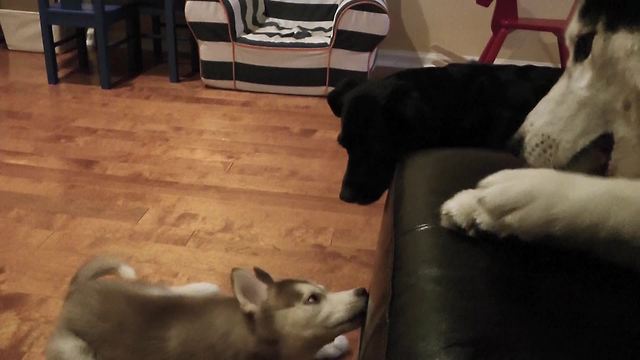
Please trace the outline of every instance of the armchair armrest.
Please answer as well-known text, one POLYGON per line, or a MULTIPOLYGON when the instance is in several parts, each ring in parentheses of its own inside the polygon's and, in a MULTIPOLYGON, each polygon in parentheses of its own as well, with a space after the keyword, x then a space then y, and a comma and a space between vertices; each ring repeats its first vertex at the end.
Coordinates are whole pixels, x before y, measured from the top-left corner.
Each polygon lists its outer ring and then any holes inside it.
POLYGON ((241 3, 247 0, 229 0, 207 1, 187 0, 185 6, 185 17, 196 39, 200 41, 222 41, 227 42, 236 40, 238 36, 242 36, 250 31, 245 26, 242 18, 241 3))
POLYGON ((389 32, 390 20, 388 14, 388 8, 385 0, 343 0, 339 5, 335 15, 333 41, 332 47, 348 50, 362 52, 372 52, 386 36, 389 32))
POLYGON ((636 301, 640 282, 637 272, 602 261, 580 251, 572 251, 547 244, 489 239, 471 239, 439 227, 439 209, 442 203, 458 191, 472 187, 482 178, 499 170, 525 165, 508 155, 475 149, 441 149, 417 152, 398 164, 387 202, 368 307, 360 354, 360 360, 396 359, 417 359, 424 360, 447 359, 465 360, 478 359, 640 359, 638 342, 640 311, 636 301))

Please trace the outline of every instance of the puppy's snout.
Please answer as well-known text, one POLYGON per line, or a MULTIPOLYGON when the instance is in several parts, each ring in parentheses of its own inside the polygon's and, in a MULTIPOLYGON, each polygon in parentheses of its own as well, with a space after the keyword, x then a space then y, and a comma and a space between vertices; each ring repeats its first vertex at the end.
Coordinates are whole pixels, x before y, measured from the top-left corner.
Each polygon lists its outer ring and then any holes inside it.
POLYGON ((508 151, 515 156, 521 156, 524 144, 524 136, 517 134, 511 138, 507 144, 507 151, 508 151))
POLYGON ((354 292, 357 297, 361 297, 365 298, 369 296, 368 291, 364 288, 357 288, 359 289, 355 289, 354 292))

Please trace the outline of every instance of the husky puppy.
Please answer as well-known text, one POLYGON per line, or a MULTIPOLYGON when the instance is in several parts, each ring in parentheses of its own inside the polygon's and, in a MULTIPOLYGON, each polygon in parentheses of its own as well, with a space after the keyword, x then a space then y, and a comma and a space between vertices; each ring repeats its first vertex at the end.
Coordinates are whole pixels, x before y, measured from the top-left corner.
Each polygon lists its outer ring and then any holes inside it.
POLYGON ((339 335, 354 329, 363 322, 368 295, 365 289, 356 289, 329 294, 323 287, 307 281, 289 279, 276 281, 266 272, 258 268, 253 271, 233 269, 231 276, 234 297, 221 296, 216 285, 204 283, 191 284, 179 287, 167 287, 135 281, 135 270, 117 259, 100 257, 90 261, 79 270, 71 282, 58 324, 48 345, 46 355, 48 360, 168 360, 172 359, 263 360, 296 360, 313 359, 320 349, 339 335), (102 278, 107 275, 116 275, 120 278, 102 278))

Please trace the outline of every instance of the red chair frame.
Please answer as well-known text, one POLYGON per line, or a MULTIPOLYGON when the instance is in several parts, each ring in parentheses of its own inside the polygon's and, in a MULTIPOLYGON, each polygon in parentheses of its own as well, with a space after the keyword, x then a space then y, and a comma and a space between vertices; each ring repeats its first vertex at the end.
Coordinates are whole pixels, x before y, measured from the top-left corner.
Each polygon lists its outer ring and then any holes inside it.
MULTIPOLYGON (((480 63, 493 63, 497 56, 506 38, 512 31, 519 30, 525 30, 547 32, 554 34, 557 39, 560 56, 561 66, 565 67, 569 56, 569 52, 565 42, 564 34, 571 18, 577 7, 577 2, 575 0, 567 19, 519 18, 517 0, 495 0, 496 4, 493 15, 491 26, 493 34, 486 46, 479 59, 480 63)), ((490 6, 494 0, 476 0, 476 4, 486 7, 490 6)))

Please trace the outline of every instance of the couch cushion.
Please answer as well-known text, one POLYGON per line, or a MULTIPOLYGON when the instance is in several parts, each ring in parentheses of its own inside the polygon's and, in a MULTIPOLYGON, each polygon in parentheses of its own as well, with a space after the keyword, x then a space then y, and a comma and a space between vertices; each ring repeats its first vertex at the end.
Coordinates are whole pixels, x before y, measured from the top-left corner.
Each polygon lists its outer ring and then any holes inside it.
POLYGON ((326 24, 300 23, 281 19, 271 18, 267 18, 264 24, 250 33, 243 35, 238 38, 237 42, 242 43, 260 46, 277 47, 304 48, 326 48, 330 44, 333 31, 332 23, 326 24))

